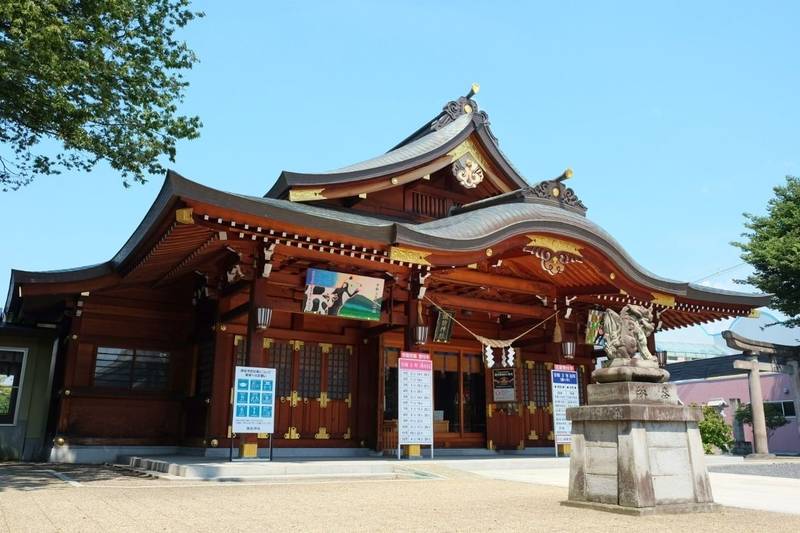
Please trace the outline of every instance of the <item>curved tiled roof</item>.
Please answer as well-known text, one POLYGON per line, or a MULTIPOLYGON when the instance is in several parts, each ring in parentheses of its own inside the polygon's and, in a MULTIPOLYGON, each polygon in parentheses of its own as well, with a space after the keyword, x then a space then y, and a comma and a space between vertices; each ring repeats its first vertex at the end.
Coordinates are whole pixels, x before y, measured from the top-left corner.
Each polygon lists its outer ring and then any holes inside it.
POLYGON ((329 174, 337 174, 379 168, 405 162, 426 154, 439 148, 451 141, 469 125, 473 114, 464 114, 446 126, 408 144, 399 147, 379 156, 367 160, 330 171, 329 174))
POLYGON ((584 242, 598 249, 622 269, 633 280, 651 289, 698 300, 754 306, 768 305, 769 296, 726 291, 667 279, 653 274, 636 262, 609 233, 582 215, 559 207, 537 203, 516 203, 493 205, 425 223, 405 223, 383 218, 282 200, 227 193, 198 184, 170 171, 160 192, 141 224, 117 254, 109 262, 77 269, 47 272, 33 272, 13 271, 7 308, 15 297, 14 285, 25 283, 79 281, 115 272, 126 262, 179 200, 193 200, 255 216, 310 227, 316 227, 357 238, 370 240, 387 245, 398 244, 457 252, 481 249, 510 237, 528 232, 552 233, 584 242))

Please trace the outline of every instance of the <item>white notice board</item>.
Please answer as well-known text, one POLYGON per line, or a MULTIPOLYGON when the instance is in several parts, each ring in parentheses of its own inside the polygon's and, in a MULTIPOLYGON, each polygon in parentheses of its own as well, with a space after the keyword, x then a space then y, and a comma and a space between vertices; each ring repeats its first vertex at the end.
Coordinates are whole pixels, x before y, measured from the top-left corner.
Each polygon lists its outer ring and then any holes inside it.
POLYGON ((398 361, 398 445, 412 444, 433 445, 433 423, 432 362, 429 355, 425 353, 401 352, 401 356, 398 361))
POLYGON ((270 368, 236 366, 235 369, 233 417, 233 433, 274 433, 274 418, 276 369, 270 368))
POLYGON ((566 409, 570 407, 579 407, 578 377, 577 372, 573 370, 571 365, 557 365, 557 368, 551 371, 553 415, 553 423, 555 439, 555 444, 571 444, 571 421, 566 419, 566 409))

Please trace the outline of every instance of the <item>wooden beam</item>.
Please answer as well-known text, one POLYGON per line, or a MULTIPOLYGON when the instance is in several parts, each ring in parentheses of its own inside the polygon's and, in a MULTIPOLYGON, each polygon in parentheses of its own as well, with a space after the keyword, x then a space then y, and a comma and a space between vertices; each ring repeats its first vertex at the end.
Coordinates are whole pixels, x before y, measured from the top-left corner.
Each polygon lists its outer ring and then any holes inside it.
POLYGON ((536 318, 544 318, 552 314, 551 310, 546 308, 479 299, 447 294, 438 294, 429 292, 427 296, 441 307, 450 307, 495 313, 508 314, 514 316, 524 316, 536 318))
POLYGON ((532 295, 545 295, 554 296, 556 291, 554 286, 548 283, 481 272, 476 270, 458 269, 450 269, 431 272, 431 279, 464 285, 492 288, 513 292, 532 295))
POLYGON ((247 314, 249 309, 249 302, 240 305, 221 314, 219 319, 220 323, 227 323, 233 321, 242 316, 247 314))

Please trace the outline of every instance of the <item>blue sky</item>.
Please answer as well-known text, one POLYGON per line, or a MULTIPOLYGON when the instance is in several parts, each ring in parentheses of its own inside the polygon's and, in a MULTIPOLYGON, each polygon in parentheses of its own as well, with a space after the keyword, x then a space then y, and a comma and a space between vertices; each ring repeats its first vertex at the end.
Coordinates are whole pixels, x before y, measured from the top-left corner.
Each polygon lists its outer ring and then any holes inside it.
MULTIPOLYGON (((482 84, 477 103, 488 112, 501 147, 531 183, 556 176, 571 166, 576 176, 569 183, 589 208, 588 216, 613 234, 639 263, 661 276, 692 281, 740 262, 738 250, 729 245, 743 230, 743 211, 762 213, 774 187, 788 174, 800 174, 800 99, 800 55, 796 36, 800 7, 797 2, 574 2, 319 2, 196 2, 195 7, 207 13, 182 33, 201 59, 188 76, 191 86, 182 109, 201 116, 204 125, 200 139, 180 144, 174 169, 189 178, 223 190, 261 196, 282 170, 324 171, 380 154, 435 115, 447 101, 464 94, 473 81, 482 84)), ((163 176, 154 176, 147 185, 123 189, 120 177, 105 165, 91 172, 40 178, 22 191, 0 194, 5 227, 0 258, 0 294, 6 294, 9 269, 43 270, 75 267, 107 260, 120 248, 142 218, 160 188, 163 176)), ((747 273, 740 267, 709 280, 714 286, 731 287, 730 279, 747 273)))

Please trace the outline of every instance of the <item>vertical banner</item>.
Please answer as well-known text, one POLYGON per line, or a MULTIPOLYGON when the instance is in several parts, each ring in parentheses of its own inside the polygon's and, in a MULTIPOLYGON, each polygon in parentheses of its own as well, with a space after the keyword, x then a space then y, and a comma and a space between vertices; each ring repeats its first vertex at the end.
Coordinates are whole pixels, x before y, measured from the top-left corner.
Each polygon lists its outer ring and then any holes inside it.
POLYGON ((566 418, 566 409, 570 407, 575 407, 579 406, 578 374, 572 365, 560 365, 556 364, 551 372, 553 415, 553 423, 556 449, 558 444, 571 444, 571 421, 566 418))
POLYGON ((276 369, 270 368, 236 366, 235 371, 232 430, 236 433, 274 433, 274 414, 276 369))
POLYGON ((410 444, 433 445, 433 412, 432 361, 428 353, 402 352, 398 362, 398 447, 404 444, 410 444))

